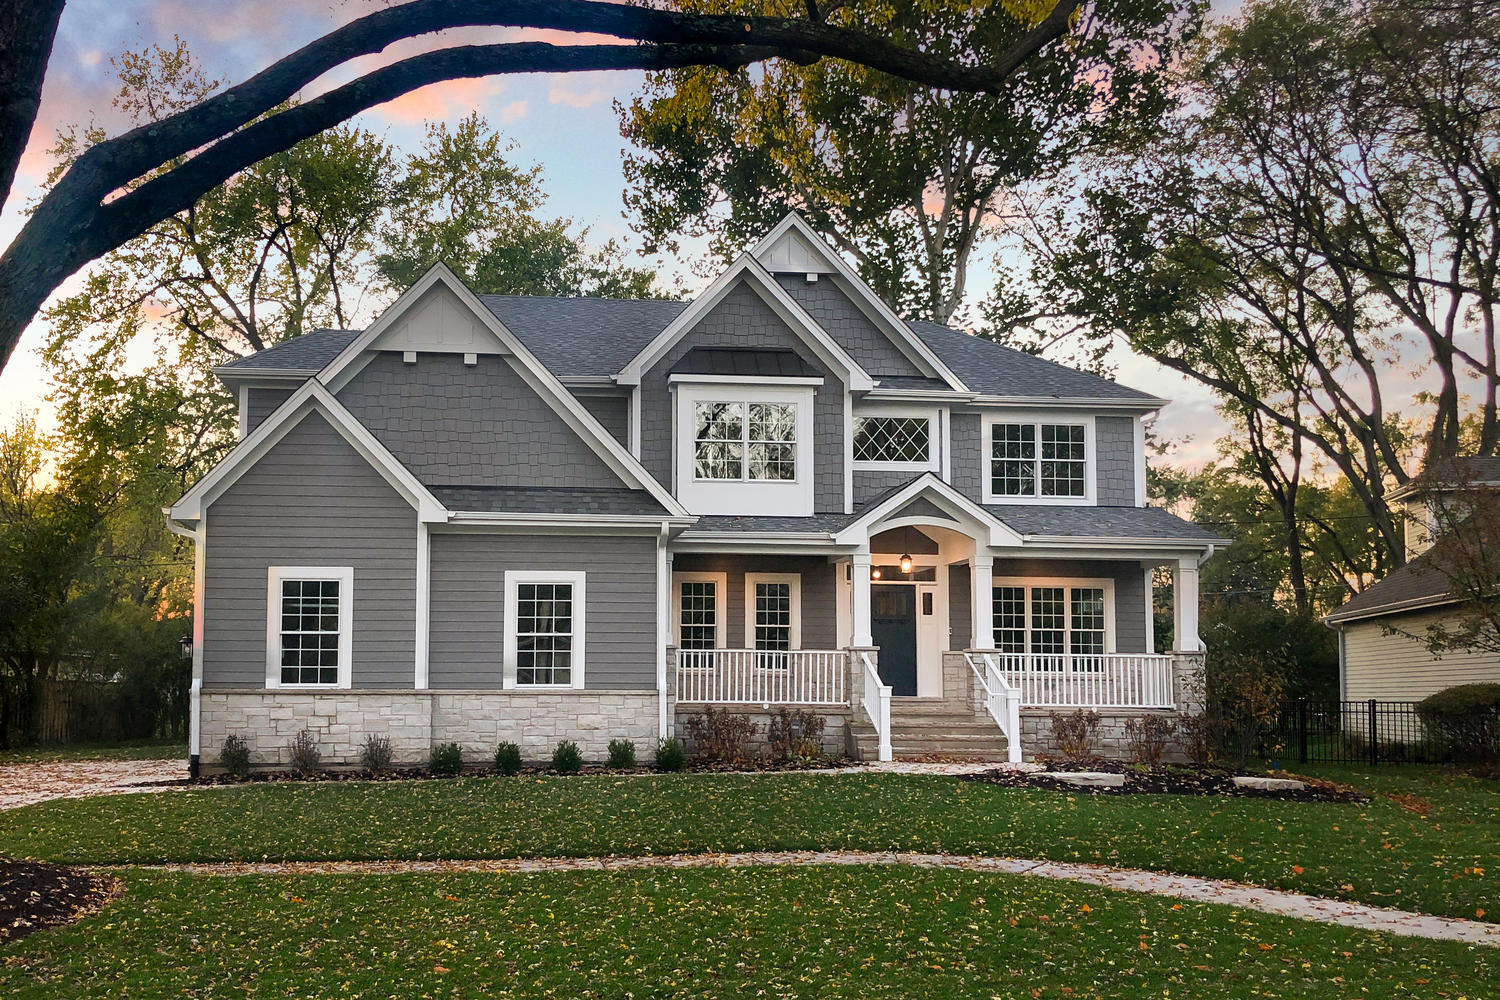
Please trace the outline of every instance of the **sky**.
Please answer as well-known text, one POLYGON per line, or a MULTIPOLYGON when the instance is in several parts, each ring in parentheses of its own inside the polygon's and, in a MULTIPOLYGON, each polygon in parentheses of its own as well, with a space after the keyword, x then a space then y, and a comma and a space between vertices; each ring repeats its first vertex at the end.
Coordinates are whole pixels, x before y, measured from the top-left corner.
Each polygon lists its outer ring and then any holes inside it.
MULTIPOLYGON (((179 35, 210 77, 236 83, 336 26, 384 5, 377 0, 71 0, 64 9, 37 120, 11 196, 0 212, 0 246, 9 242, 22 225, 26 205, 36 200, 50 164, 46 153, 60 127, 97 121, 112 135, 120 130, 109 103, 119 88, 111 58, 123 51, 170 45, 179 35)), ((591 242, 617 238, 628 246, 635 244, 623 209, 622 140, 612 103, 625 100, 640 87, 644 74, 625 72, 522 76, 456 81, 425 88, 365 113, 354 121, 405 151, 417 149, 428 121, 455 123, 475 109, 514 140, 513 162, 542 164, 550 214, 567 216, 589 227, 591 242)), ((1119 381, 1173 401, 1156 421, 1157 434, 1177 444, 1170 459, 1193 467, 1213 457, 1215 440, 1227 430, 1208 390, 1118 346, 1111 357, 1119 381)), ((43 338, 39 324, 32 324, 0 377, 0 422, 8 423, 20 412, 35 412, 44 428, 51 424, 45 373, 36 354, 43 338)), ((454 33, 404 44, 319 83, 333 86, 383 61, 451 41, 556 40, 560 35, 544 32, 489 31, 454 33)), ((664 262, 663 284, 669 287, 677 277, 692 291, 707 284, 686 264, 664 262)), ((994 278, 985 261, 970 274, 970 301, 982 300, 994 278)), ((62 295, 77 287, 77 275, 62 289, 62 295)))

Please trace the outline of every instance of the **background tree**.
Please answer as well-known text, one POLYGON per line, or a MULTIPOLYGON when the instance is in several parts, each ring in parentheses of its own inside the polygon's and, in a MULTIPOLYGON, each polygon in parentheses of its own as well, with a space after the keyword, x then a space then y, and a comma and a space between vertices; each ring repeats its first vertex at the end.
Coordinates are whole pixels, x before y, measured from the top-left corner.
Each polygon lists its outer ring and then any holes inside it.
POLYGON ((1500 490, 1456 464, 1446 467, 1441 482, 1430 478, 1426 500, 1431 547, 1412 570, 1437 576, 1456 603, 1446 614, 1417 633, 1395 624, 1384 626, 1387 632, 1405 635, 1422 643, 1435 657, 1470 652, 1500 654, 1500 490))
MULTIPOLYGON (((963 303, 971 261, 1008 226, 1008 197, 1019 184, 1047 175, 1088 148, 1158 117, 1167 104, 1160 65, 1171 60, 1198 21, 1202 6, 1190 0, 1159 0, 1149 3, 1098 3, 1077 19, 1067 46, 1054 47, 1003 95, 935 90, 849 61, 825 60, 802 66, 785 60, 752 69, 683 68, 652 75, 642 95, 620 110, 623 135, 643 152, 626 156, 627 203, 649 250, 676 250, 680 236, 707 236, 715 256, 728 261, 794 207, 854 261, 863 277, 905 316, 947 323, 963 303)), ((993 5, 979 18, 974 4, 960 0, 931 0, 902 5, 856 2, 829 7, 828 24, 874 26, 897 44, 954 60, 972 48, 1003 51, 1032 29, 1053 5, 1019 0, 993 5)), ((742 0, 733 6, 743 12, 785 16, 801 5, 790 0, 742 0)))

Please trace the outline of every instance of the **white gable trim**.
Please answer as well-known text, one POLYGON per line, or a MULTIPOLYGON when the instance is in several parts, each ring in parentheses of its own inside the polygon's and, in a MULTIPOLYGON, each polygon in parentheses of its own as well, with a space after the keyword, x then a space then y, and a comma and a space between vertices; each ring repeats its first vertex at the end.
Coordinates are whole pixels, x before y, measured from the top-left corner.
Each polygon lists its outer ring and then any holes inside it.
POLYGON ((650 492, 673 516, 690 516, 685 508, 617 441, 577 399, 469 289, 445 264, 435 264, 371 325, 355 339, 326 367, 319 378, 335 393, 348 383, 369 359, 368 347, 429 289, 440 282, 453 292, 496 338, 513 369, 604 462, 624 483, 650 492))
POLYGON ((309 414, 316 412, 323 416, 341 437, 374 467, 391 486, 416 508, 421 521, 442 521, 449 515, 444 506, 319 382, 310 379, 238 444, 229 454, 168 510, 169 519, 181 522, 201 519, 204 509, 261 459, 309 414))
POLYGON ((954 391, 965 392, 967 388, 960 378, 899 318, 887 303, 870 288, 858 274, 796 211, 791 211, 751 249, 750 254, 760 261, 788 232, 795 232, 820 255, 840 281, 836 282, 852 301, 871 321, 884 330, 902 352, 917 365, 928 369, 928 374, 946 381, 954 391))
MULTIPOLYGON (((1022 545, 1022 537, 1002 521, 940 479, 933 472, 927 472, 835 533, 833 541, 844 546, 867 543, 870 529, 915 499, 926 498, 943 510, 950 513, 962 524, 987 529, 988 539, 981 541, 990 546, 1014 547, 1022 545)), ((894 526, 907 523, 907 519, 899 519, 894 526)))
POLYGON ((645 372, 720 302, 741 277, 791 329, 803 339, 825 365, 843 374, 849 391, 866 392, 874 387, 874 381, 853 358, 828 335, 752 256, 743 254, 620 371, 616 381, 624 385, 639 385, 645 372))

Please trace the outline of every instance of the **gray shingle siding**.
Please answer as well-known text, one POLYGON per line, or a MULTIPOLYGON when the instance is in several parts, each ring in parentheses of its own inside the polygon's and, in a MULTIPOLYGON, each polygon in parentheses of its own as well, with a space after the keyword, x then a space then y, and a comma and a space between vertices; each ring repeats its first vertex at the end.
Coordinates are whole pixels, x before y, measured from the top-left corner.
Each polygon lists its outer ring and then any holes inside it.
POLYGON ((617 441, 628 448, 629 444, 629 397, 622 395, 575 394, 580 403, 593 415, 617 441))
POLYGON ((845 294, 828 275, 822 275, 817 282, 807 283, 805 275, 777 274, 775 279, 867 373, 877 378, 884 376, 922 376, 926 374, 919 369, 897 347, 845 294))
POLYGON ((826 367, 752 289, 740 282, 644 375, 641 386, 641 447, 643 464, 660 482, 670 487, 672 460, 672 410, 675 400, 668 386, 667 373, 683 355, 695 347, 762 348, 794 351, 826 380, 814 393, 814 503, 816 512, 843 511, 843 381, 826 367))
MULTIPOLYGON (((836 567, 824 558, 768 555, 679 554, 674 559, 673 572, 721 572, 726 574, 726 639, 729 648, 746 648, 745 627, 745 573, 799 573, 801 577, 801 648, 819 650, 836 649, 836 567)), ((678 594, 673 594, 674 614, 678 604, 678 594)))
POLYGON ((296 391, 296 385, 283 388, 278 387, 270 388, 247 387, 246 392, 246 418, 245 429, 247 434, 253 431, 287 399, 296 391))
POLYGON ((953 413, 951 417, 950 434, 950 458, 952 486, 965 496, 977 502, 982 502, 983 477, 986 473, 986 463, 981 414, 976 413, 953 413))
POLYGON ((481 354, 476 365, 464 365, 459 354, 421 354, 415 364, 405 364, 398 352, 380 352, 337 394, 340 401, 425 484, 482 486, 617 487, 623 484, 603 461, 521 377, 507 359, 481 354))
POLYGON ((1145 594, 1144 571, 1139 563, 1126 561, 1031 559, 994 559, 994 573, 996 577, 1109 578, 1114 580, 1115 624, 1115 651, 1125 653, 1155 652, 1147 646, 1148 622, 1145 610, 1145 594))
POLYGON ((1134 422, 1131 417, 1111 416, 1098 416, 1095 420, 1097 503, 1102 506, 1130 506, 1136 504, 1136 464, 1134 422))
POLYGON ((350 566, 354 568, 352 683, 355 688, 413 687, 415 680, 416 511, 318 414, 309 414, 208 508, 206 522, 203 671, 205 688, 265 687, 267 664, 267 587, 269 566, 350 566))
POLYGON ((503 680, 504 604, 504 574, 506 570, 582 571, 586 573, 585 688, 592 690, 642 690, 656 687, 656 545, 654 537, 615 536, 610 537, 434 532, 431 536, 431 624, 429 642, 429 682, 433 688, 500 689, 503 680))
POLYGON ((883 495, 892 489, 909 482, 915 473, 856 469, 853 473, 853 498, 856 508, 883 495))

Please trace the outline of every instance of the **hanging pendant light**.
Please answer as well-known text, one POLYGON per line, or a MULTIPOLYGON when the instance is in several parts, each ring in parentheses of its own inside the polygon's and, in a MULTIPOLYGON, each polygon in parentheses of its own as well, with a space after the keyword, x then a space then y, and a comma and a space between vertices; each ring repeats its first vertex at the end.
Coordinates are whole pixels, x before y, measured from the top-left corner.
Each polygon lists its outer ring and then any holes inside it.
POLYGON ((905 550, 900 557, 899 566, 901 573, 905 575, 910 575, 913 568, 913 560, 909 550, 909 538, 910 526, 903 526, 903 539, 905 543, 905 550))

